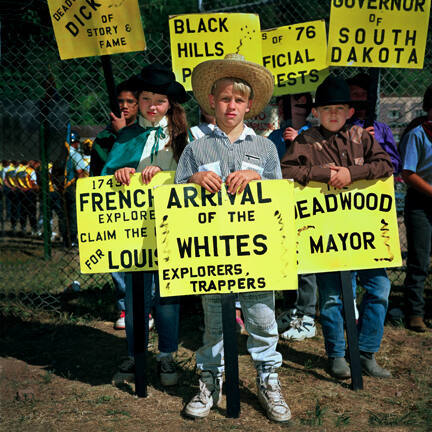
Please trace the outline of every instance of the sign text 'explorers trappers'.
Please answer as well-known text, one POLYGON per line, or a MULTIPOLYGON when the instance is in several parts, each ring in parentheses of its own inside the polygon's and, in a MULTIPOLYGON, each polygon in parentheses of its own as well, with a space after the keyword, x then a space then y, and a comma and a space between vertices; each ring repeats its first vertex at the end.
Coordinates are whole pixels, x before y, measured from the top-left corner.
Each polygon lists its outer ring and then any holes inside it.
POLYGON ((160 187, 155 190, 156 224, 158 248, 160 289, 163 296, 278 290, 297 288, 297 276, 293 197, 293 183, 282 180, 250 182, 243 193, 235 195, 228 194, 224 184, 220 193, 212 194, 193 184, 160 187))

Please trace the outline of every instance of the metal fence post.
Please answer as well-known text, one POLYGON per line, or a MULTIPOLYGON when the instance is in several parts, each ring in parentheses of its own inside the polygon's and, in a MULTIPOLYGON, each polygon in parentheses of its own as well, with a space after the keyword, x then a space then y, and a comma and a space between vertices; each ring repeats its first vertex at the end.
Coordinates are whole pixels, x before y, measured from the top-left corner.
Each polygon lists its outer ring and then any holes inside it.
MULTIPOLYGON (((49 209, 48 191, 49 187, 48 170, 47 149, 46 147, 48 130, 46 122, 46 118, 44 115, 44 108, 41 109, 42 116, 40 128, 40 149, 41 167, 42 199, 41 203, 43 219, 43 229, 44 251, 44 260, 50 260, 52 255, 51 244, 51 229, 49 217, 50 212, 49 209)), ((45 105, 45 101, 41 102, 45 105)))

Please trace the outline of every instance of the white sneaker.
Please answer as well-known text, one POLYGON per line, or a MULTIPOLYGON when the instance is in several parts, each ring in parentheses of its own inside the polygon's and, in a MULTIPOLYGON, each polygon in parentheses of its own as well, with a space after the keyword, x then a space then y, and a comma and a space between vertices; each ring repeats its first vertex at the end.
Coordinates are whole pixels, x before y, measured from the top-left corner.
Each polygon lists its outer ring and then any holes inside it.
POLYGON ((114 325, 114 329, 119 330, 124 330, 125 328, 125 311, 121 311, 119 318, 116 321, 114 325))
POLYGON ((297 318, 296 313, 296 309, 292 309, 284 312, 280 314, 277 318, 277 320, 278 332, 281 333, 291 327, 291 322, 297 318))
POLYGON ((263 408, 264 408, 269 419, 274 421, 283 422, 288 421, 291 417, 291 413, 289 408, 285 401, 281 391, 280 382, 279 382, 277 373, 270 373, 266 378, 262 379, 259 375, 256 380, 258 393, 258 398, 263 408))
POLYGON ((184 411, 186 415, 196 418, 203 418, 207 416, 213 406, 218 406, 221 400, 222 390, 222 376, 215 376, 209 371, 203 371, 199 380, 199 391, 186 406, 184 411))
POLYGON ((149 315, 149 331, 153 329, 154 325, 154 319, 150 313, 149 315))
POLYGON ((291 327, 287 330, 281 333, 280 337, 283 339, 288 340, 300 341, 306 338, 311 338, 316 335, 316 331, 315 322, 313 318, 309 316, 305 315, 303 317, 299 317, 291 322, 291 327))

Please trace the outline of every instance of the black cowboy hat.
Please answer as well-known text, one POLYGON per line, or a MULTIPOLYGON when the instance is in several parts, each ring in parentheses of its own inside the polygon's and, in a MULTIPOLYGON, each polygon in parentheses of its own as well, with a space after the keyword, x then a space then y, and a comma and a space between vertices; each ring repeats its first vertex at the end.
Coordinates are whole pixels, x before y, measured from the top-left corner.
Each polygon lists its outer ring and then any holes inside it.
POLYGON ((154 63, 144 67, 138 77, 140 81, 139 88, 140 91, 149 91, 155 93, 166 95, 171 100, 179 103, 183 103, 190 99, 182 84, 176 81, 174 73, 170 70, 161 64, 154 63))
POLYGON ((347 104, 351 106, 353 102, 350 97, 350 91, 349 87, 347 83, 344 79, 330 75, 320 84, 317 89, 315 96, 315 101, 312 106, 315 107, 331 105, 340 105, 347 104))

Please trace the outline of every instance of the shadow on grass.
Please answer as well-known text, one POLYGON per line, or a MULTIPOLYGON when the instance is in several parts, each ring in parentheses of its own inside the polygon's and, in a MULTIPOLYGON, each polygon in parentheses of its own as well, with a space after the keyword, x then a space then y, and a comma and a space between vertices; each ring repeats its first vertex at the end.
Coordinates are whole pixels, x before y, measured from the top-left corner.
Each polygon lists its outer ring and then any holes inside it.
POLYGON ((337 382, 344 386, 345 383, 317 372, 317 369, 322 369, 327 370, 327 362, 325 358, 321 356, 306 352, 294 350, 290 345, 283 343, 278 344, 278 351, 282 354, 282 358, 286 361, 299 365, 299 367, 294 367, 283 362, 282 367, 294 370, 304 374, 310 375, 321 381, 333 382, 337 382))
MULTIPOLYGON (((72 381, 78 381, 94 386, 110 384, 121 358, 127 353, 126 341, 122 334, 118 336, 87 325, 61 322, 49 323, 33 320, 26 321, 15 317, 0 317, 0 355, 4 357, 11 357, 22 361, 30 365, 40 366, 48 372, 72 381)), ((156 358, 153 352, 149 352, 147 358, 147 374, 149 386, 173 395, 182 396, 190 385, 191 379, 191 370, 178 365, 183 386, 165 389, 160 385, 156 358)), ((131 387, 125 386, 123 390, 132 394, 131 387)))
POLYGON ((120 357, 125 354, 126 350, 125 340, 119 337, 85 325, 81 325, 65 323, 45 323, 33 320, 26 321, 13 317, 6 317, 2 319, 0 334, 0 351, 2 356, 15 358, 23 361, 27 364, 41 366, 52 373, 70 380, 75 380, 94 385, 109 384, 120 357))

